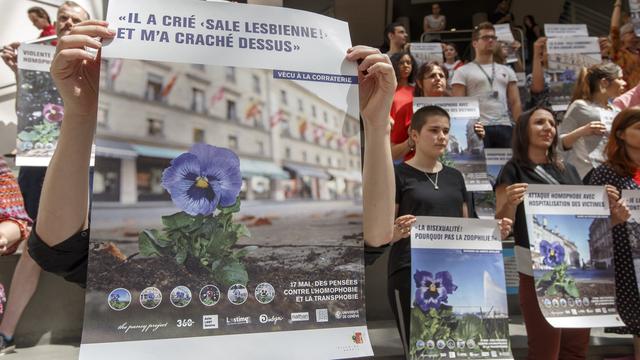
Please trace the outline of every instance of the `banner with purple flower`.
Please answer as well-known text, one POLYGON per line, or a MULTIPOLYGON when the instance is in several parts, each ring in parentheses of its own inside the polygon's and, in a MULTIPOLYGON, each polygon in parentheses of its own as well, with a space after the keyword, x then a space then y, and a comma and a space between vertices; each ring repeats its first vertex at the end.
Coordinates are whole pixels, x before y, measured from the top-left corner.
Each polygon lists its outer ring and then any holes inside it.
POLYGON ((617 252, 621 257, 625 257, 624 264, 625 271, 629 274, 630 260, 633 262, 633 268, 639 292, 640 292, 640 190, 622 190, 622 197, 626 202, 631 214, 631 218, 626 222, 625 227, 626 233, 623 231, 615 235, 622 240, 616 245, 620 248, 617 252), (629 250, 625 249, 627 245, 629 250), (626 243, 628 240, 628 246, 626 243))
POLYGON ((17 146, 16 165, 21 166, 47 166, 54 151, 58 140, 60 126, 64 113, 63 103, 49 72, 49 66, 56 48, 48 45, 30 44, 21 44, 18 50, 18 76, 16 106, 16 111, 18 120, 17 129, 17 146))
POLYGON ((508 328, 508 309, 501 240, 497 221, 489 220, 431 217, 418 217, 411 231, 411 250, 410 359, 436 358, 443 359, 512 359, 508 328))
POLYGON ((532 271, 535 283, 539 306, 546 319, 552 326, 561 328, 612 327, 624 325, 616 311, 613 260, 613 247, 608 199, 604 187, 593 186, 545 185, 529 185, 524 202, 526 216, 532 271))
POLYGON ((353 358, 372 355, 365 316, 360 131, 356 64, 345 60, 346 50, 351 47, 347 23, 322 16, 284 8, 217 2, 129 1, 111 0, 107 18, 119 36, 103 47, 96 146, 88 278, 80 359, 138 358, 169 359, 192 357, 303 359, 353 358), (296 130, 301 121, 336 136, 310 137, 296 130))

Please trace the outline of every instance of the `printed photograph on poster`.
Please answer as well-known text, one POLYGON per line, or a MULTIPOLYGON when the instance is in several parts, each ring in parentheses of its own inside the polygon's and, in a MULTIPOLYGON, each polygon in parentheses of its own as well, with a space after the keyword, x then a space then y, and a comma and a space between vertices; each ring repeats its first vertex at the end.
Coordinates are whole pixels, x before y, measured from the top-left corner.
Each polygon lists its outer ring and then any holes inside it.
MULTIPOLYGON (((250 24, 267 17, 302 32, 312 27, 337 36, 329 42, 318 37, 316 47, 302 46, 294 56, 306 69, 283 71, 276 48, 253 57, 253 66, 237 66, 239 56, 246 62, 248 49, 239 48, 229 57, 216 56, 200 57, 196 51, 178 62, 157 61, 172 48, 120 38, 104 48, 100 89, 90 248, 81 359, 98 359, 104 354, 154 354, 160 358, 174 358, 177 352, 166 342, 140 340, 179 339, 190 342, 194 350, 214 347, 227 354, 232 348, 239 359, 254 357, 251 349, 236 351, 239 343, 268 344, 282 342, 280 355, 316 358, 340 358, 372 355, 366 327, 363 291, 362 189, 359 120, 352 112, 357 103, 356 66, 343 60, 350 43, 346 23, 314 14, 287 9, 222 3, 193 2, 186 6, 147 0, 136 2, 135 9, 123 1, 110 1, 109 18, 114 27, 139 18, 143 27, 151 16, 198 14, 197 27, 215 18, 237 19, 240 24, 250 24), (149 56, 133 60, 126 47, 150 47, 149 56), (297 331, 305 331, 304 340, 290 344, 297 331)), ((281 35, 295 43, 297 36, 281 35)))
POLYGON ((630 210, 631 218, 626 223, 629 243, 631 250, 631 254, 633 261, 634 268, 639 291, 640 291, 640 190, 622 190, 622 196, 625 200, 630 210))
POLYGON ((506 56, 506 63, 514 63, 518 61, 518 57, 516 48, 515 39, 511 30, 511 24, 496 24, 494 26, 496 35, 498 38, 499 44, 502 48, 506 56))
POLYGON ((58 140, 60 126, 64 113, 63 103, 49 72, 49 66, 55 52, 55 47, 47 45, 31 44, 22 44, 18 49, 18 78, 16 104, 16 113, 18 120, 17 124, 16 161, 16 166, 47 166, 54 151, 58 140))
MULTIPOLYGON (((484 151, 486 162, 487 173, 492 189, 495 184, 497 178, 502 168, 511 157, 512 153, 511 149, 484 149, 484 151)), ((496 199, 494 191, 483 191, 481 192, 476 192, 473 197, 476 213, 480 219, 494 219, 496 210, 496 199)))
POLYGON ((609 214, 608 201, 604 188, 595 186, 529 185, 525 201, 525 208, 534 276, 539 304, 543 314, 549 323, 555 327, 584 327, 623 326, 615 306, 615 296, 612 243, 609 214))
POLYGON ((509 342, 506 288, 499 231, 495 220, 418 217, 412 231, 411 318, 410 354, 412 359, 437 357, 443 359, 471 358, 484 359, 493 358, 512 359, 509 342))
POLYGON ((410 53, 416 60, 418 67, 425 63, 435 62, 441 64, 444 62, 442 44, 443 43, 436 42, 432 43, 410 43, 410 53))
POLYGON ((597 37, 565 37, 563 38, 549 38, 547 42, 548 63, 547 74, 550 78, 550 100, 553 111, 566 111, 571 99, 573 91, 581 69, 590 66, 601 63, 601 55, 597 37))
POLYGON ((544 24, 544 33, 547 38, 577 37, 589 37, 588 29, 586 24, 544 24))
POLYGON ((636 0, 629 0, 630 17, 634 27, 634 31, 636 35, 636 36, 640 36, 640 1, 636 0))
POLYGON ((449 113, 451 120, 449 134, 449 143, 441 160, 443 164, 459 170, 463 175, 467 191, 491 191, 491 186, 487 173, 483 141, 474 130, 474 126, 480 119, 478 100, 474 98, 456 97, 416 97, 413 102, 414 112, 425 106, 433 105, 440 106, 449 113))

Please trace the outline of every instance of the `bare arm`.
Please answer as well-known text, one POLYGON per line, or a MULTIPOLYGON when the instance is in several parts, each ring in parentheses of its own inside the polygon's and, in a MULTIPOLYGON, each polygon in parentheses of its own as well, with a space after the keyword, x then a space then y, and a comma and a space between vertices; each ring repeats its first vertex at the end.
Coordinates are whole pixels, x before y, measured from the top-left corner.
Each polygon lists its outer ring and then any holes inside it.
POLYGON ((395 144, 391 143, 391 149, 392 159, 395 160, 400 160, 404 159, 405 155, 409 153, 411 149, 410 144, 410 140, 408 137, 408 139, 401 143, 395 144))
POLYGON ((423 32, 425 32, 426 33, 431 31, 428 20, 426 15, 423 19, 423 32))
POLYGON ((611 18, 610 27, 612 28, 616 27, 617 29, 620 25, 621 13, 621 7, 622 5, 621 0, 616 0, 614 4, 612 13, 611 18))
POLYGON ((524 199, 527 187, 527 183, 518 183, 507 186, 508 185, 500 185, 496 187, 496 211, 495 218, 499 219, 508 218, 515 222, 515 216, 517 207, 524 199))
POLYGON ((510 82, 507 89, 507 96, 508 100, 509 108, 515 121, 519 121, 518 120, 522 111, 519 91, 517 86, 517 82, 510 82))
POLYGON ((349 50, 347 59, 353 61, 364 59, 358 67, 359 73, 360 99, 361 113, 364 120, 365 141, 363 175, 363 229, 365 242, 371 246, 380 246, 389 242, 393 236, 393 227, 395 211, 395 180, 392 166, 390 140, 390 127, 388 116, 396 87, 396 81, 394 71, 388 56, 381 54, 378 49, 362 46, 357 46, 349 50))
POLYGON ((457 97, 462 97, 466 96, 466 88, 464 85, 458 84, 453 84, 452 87, 452 96, 457 97))
POLYGON ((98 49, 102 46, 94 37, 111 38, 114 34, 106 29, 106 22, 98 21, 85 21, 72 29, 70 34, 60 38, 51 69, 51 73, 65 104, 64 120, 57 147, 46 174, 43 187, 36 228, 37 233, 48 246, 55 246, 87 226, 89 186, 89 165, 91 149, 96 123, 98 80, 99 76, 99 59, 94 60, 92 55, 84 50, 85 46, 98 49))
POLYGON ((530 92, 534 94, 541 94, 544 90, 544 68, 543 70, 544 53, 546 45, 546 37, 539 37, 534 44, 533 49, 532 72, 532 83, 530 88, 530 92))

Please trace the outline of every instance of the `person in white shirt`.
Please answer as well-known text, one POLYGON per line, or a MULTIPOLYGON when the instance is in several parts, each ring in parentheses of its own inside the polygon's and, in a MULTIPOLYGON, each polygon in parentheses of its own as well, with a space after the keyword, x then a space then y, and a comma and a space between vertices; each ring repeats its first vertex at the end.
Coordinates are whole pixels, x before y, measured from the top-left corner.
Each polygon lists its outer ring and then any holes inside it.
MULTIPOLYGON (((446 17, 441 14, 441 9, 439 3, 434 3, 432 6, 432 13, 424 17, 423 24, 423 29, 424 33, 429 33, 443 31, 446 29, 446 17)), ((439 34, 429 35, 424 41, 429 41, 433 40, 440 39, 439 34)))
POLYGON ((480 121, 485 128, 484 148, 511 148, 511 143, 513 123, 511 119, 518 119, 522 111, 515 72, 509 67, 494 62, 493 54, 497 41, 495 29, 491 23, 485 22, 478 25, 472 33, 472 44, 476 55, 473 61, 459 68, 455 73, 452 80, 452 96, 471 96, 479 98, 480 108, 480 121))

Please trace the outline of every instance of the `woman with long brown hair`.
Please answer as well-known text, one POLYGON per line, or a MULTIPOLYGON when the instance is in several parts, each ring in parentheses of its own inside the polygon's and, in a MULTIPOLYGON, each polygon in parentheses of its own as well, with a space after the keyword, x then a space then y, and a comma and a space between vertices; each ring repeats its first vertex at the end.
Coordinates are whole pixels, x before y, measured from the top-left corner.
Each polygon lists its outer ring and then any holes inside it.
MULTIPOLYGON (((607 160, 604 164, 595 169, 592 174, 589 183, 596 185, 612 185, 620 191, 626 189, 640 190, 640 107, 626 109, 619 113, 614 120, 605 150, 607 160)), ((628 227, 623 223, 612 227, 613 249, 613 259, 615 274, 616 304, 619 314, 626 326, 606 330, 621 334, 632 334, 634 338, 635 358, 640 359, 640 305, 640 294, 638 290, 636 275, 634 269, 633 255, 629 238, 628 227)), ((629 217, 629 211, 625 204, 619 201, 612 207, 612 217, 618 218, 619 222, 626 221, 629 217)))
POLYGON ((572 101, 560 126, 560 136, 562 148, 568 152, 566 160, 578 169, 579 176, 584 179, 594 168, 603 163, 602 149, 606 140, 607 128, 601 115, 607 112, 617 112, 616 108, 611 105, 610 101, 623 93, 626 83, 622 78, 622 71, 619 66, 612 63, 595 65, 581 71, 574 93, 572 101))
POLYGON ((513 136, 512 157, 502 169, 496 182, 496 218, 508 218, 513 220, 516 258, 520 281, 519 296, 521 309, 524 317, 528 343, 528 359, 585 359, 589 341, 590 329, 557 329, 548 324, 540 311, 534 285, 530 248, 523 202, 529 184, 559 184, 576 185, 582 183, 575 168, 570 164, 562 164, 555 149, 558 141, 557 126, 553 113, 548 108, 538 107, 522 114, 516 123, 513 136))

